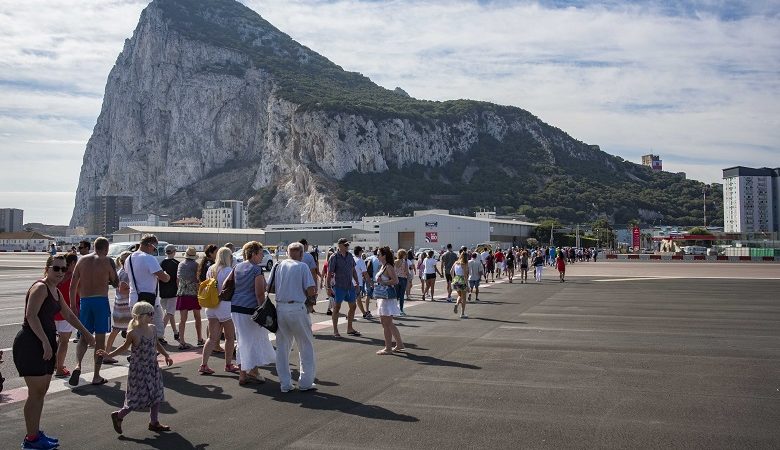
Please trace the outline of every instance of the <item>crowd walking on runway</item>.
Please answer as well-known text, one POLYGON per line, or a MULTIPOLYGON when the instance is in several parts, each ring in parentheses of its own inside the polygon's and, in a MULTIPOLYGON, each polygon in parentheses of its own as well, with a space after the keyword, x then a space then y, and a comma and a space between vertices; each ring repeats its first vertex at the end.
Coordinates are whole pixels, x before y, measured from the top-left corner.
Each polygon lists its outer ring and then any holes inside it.
POLYGON ((460 248, 456 253, 450 243, 438 253, 430 249, 417 255, 410 249, 391 249, 388 245, 369 251, 357 246, 350 251, 350 241, 342 238, 329 250, 321 272, 315 259, 320 255, 307 252, 305 239, 287 246, 287 259, 278 261, 266 279, 262 244, 253 240, 243 245, 241 262, 235 259, 232 245, 207 245, 201 258, 194 247, 187 247, 179 261, 176 246, 168 245, 161 263, 153 254, 159 242, 154 235, 144 235, 135 247, 113 259, 108 257, 109 241, 103 237, 79 245, 80 252, 48 256, 42 278, 34 282, 26 294, 24 321, 13 343, 13 361, 29 392, 24 407, 26 431, 21 448, 57 449, 60 441, 42 432, 40 424, 45 395, 53 377, 66 378, 71 386, 79 385, 83 360, 91 347, 94 366, 91 384, 99 386, 108 381, 100 375, 103 364, 118 364, 117 358, 129 351, 124 405, 109 415, 114 431, 123 434, 123 422, 131 411, 150 408, 149 431, 164 432, 171 428, 159 422, 160 403, 166 399, 158 355, 162 355, 168 367, 174 363, 168 350, 193 351, 186 334, 191 311, 195 324, 196 346, 202 350, 197 375, 211 376, 217 372, 208 364, 217 354, 224 358, 224 373, 236 374, 238 385, 265 383, 262 368, 275 364, 281 392, 316 390, 316 357, 311 317, 315 310, 319 289, 326 293, 333 338, 341 339, 342 306, 346 301, 346 334, 356 339, 363 335, 354 327, 358 308, 364 321, 375 322, 371 300, 382 328, 383 346, 375 351, 381 356, 406 353, 407 348, 395 320, 406 317, 415 276, 420 283, 419 301, 435 302, 436 279, 443 278, 447 285, 444 299, 462 319, 468 319, 467 304, 480 302, 480 283, 494 283, 504 277, 512 284, 517 273, 520 284, 528 283, 529 265, 534 267, 534 279, 541 284, 544 266, 554 265, 559 273, 559 282, 564 282, 566 265, 581 257, 574 248, 460 248), (70 371, 64 364, 73 332, 79 333, 76 349, 77 365, 70 371), (298 381, 293 380, 289 358, 294 344, 298 350, 298 381), (169 346, 164 333, 169 324, 177 345, 169 346), (113 301, 109 301, 109 288, 114 290, 113 301), (205 336, 201 324, 205 312, 205 336))

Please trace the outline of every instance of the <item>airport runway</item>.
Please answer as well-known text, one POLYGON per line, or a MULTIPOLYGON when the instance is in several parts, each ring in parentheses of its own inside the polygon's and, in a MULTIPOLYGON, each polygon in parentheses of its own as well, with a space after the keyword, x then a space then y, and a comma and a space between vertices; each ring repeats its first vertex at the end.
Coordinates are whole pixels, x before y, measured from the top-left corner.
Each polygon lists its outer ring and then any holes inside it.
MULTIPOLYGON (((480 304, 468 304, 469 319, 462 320, 452 313, 452 305, 443 301, 409 304, 409 317, 397 321, 410 350, 407 355, 376 357, 381 340, 381 325, 360 320, 357 325, 363 337, 334 340, 327 326, 315 326, 318 392, 280 394, 275 369, 263 370, 269 381, 252 388, 238 386, 234 375, 198 376, 196 355, 178 355, 175 366, 163 370, 167 395, 160 419, 174 428, 160 436, 146 430, 147 413, 135 412, 126 418, 122 438, 113 433, 108 415, 123 401, 124 377, 118 376, 105 386, 60 390, 47 397, 42 427, 62 440, 62 448, 426 448, 460 447, 467 448, 780 448, 780 286, 778 266, 678 264, 669 264, 576 263, 569 268, 569 282, 557 283, 553 270, 547 269, 544 282, 526 285, 497 283, 484 287, 480 304)), ((10 403, 4 395, 0 409, 0 440, 17 446, 23 435, 22 402, 10 403)), ((3 309, 21 301, 31 279, 0 279, 3 309), (8 282, 23 292, 20 300, 7 297, 8 282)), ((8 357, 1 368, 6 378, 15 374, 8 357)), ((5 310, 2 323, 12 322, 13 310, 5 310)), ((328 316, 316 314, 312 321, 323 322, 328 316)))

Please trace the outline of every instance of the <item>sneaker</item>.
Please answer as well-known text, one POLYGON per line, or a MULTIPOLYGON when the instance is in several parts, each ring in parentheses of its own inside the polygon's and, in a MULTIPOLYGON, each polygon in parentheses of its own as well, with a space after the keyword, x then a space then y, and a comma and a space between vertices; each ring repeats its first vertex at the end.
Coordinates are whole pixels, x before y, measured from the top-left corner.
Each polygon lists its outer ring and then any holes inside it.
POLYGON ((467 319, 468 317, 469 316, 465 314, 461 314, 460 318, 463 319, 467 319))
POLYGON ((452 303, 453 300, 451 296, 448 296, 446 300, 447 302, 452 303))
POLYGON ((288 393, 292 391, 293 389, 293 387, 291 386, 283 386, 280 388, 282 393, 288 393))
POLYGON ((114 411, 116 412, 111 413, 111 417, 114 430, 119 434, 121 435, 123 433, 122 430, 122 420, 119 416, 119 412, 114 411))
POLYGON ((311 383, 313 384, 307 387, 303 387, 299 386, 298 389, 299 391, 303 392, 313 390, 317 390, 317 386, 315 383, 311 383))
POLYGON ((28 449, 49 450, 58 448, 59 444, 58 442, 53 442, 46 439, 39 434, 38 438, 34 441, 28 441, 26 437, 23 440, 21 447, 23 449, 28 449))
POLYGON ((400 316, 405 316, 407 315, 404 311, 400 311, 400 316))
POLYGON ((44 438, 54 443, 59 443, 59 439, 47 435, 42 431, 44 430, 39 430, 39 436, 44 438))

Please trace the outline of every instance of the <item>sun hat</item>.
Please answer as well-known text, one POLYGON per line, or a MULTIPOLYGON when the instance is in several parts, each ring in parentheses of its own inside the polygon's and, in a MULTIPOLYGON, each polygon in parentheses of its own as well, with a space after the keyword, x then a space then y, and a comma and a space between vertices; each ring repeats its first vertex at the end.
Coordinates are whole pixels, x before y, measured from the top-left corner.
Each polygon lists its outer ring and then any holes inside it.
POLYGON ((195 248, 193 247, 188 247, 186 250, 185 254, 185 258, 188 259, 197 259, 197 252, 195 248))

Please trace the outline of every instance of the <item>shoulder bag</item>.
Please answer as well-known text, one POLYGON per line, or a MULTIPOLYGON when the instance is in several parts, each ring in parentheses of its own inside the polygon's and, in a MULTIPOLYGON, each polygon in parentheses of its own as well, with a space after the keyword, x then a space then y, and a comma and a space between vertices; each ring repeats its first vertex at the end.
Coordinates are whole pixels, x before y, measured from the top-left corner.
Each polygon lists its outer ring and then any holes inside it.
MULTIPOLYGON (((266 328, 269 332, 276 333, 278 329, 278 320, 276 308, 267 295, 264 303, 256 308, 251 318, 256 323, 260 326, 266 328)), ((271 275, 270 283, 267 289, 267 293, 274 293, 275 275, 278 265, 273 268, 271 275)))
POLYGON ((138 292, 138 301, 142 301, 155 305, 157 296, 157 283, 155 282, 155 293, 147 292, 140 292, 136 281, 135 272, 132 262, 133 259, 132 254, 128 259, 132 275, 133 284, 134 284, 136 292, 138 292))
POLYGON ((228 277, 224 282, 222 288, 219 293, 219 301, 231 301, 235 291, 235 269, 233 269, 228 277))

